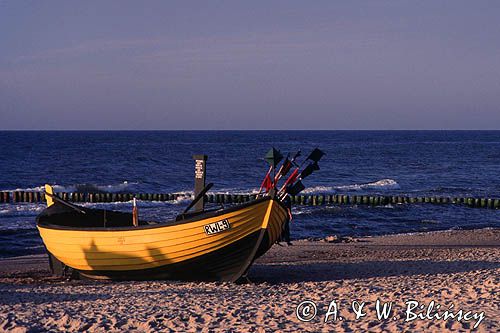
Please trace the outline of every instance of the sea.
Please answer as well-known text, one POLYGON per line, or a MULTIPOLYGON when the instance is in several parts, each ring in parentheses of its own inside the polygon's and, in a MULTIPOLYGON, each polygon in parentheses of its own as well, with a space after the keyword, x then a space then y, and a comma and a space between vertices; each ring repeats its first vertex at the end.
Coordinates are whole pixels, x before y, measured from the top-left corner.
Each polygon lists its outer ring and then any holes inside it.
MULTIPOLYGON (((308 131, 0 131, 0 191, 39 191, 45 183, 54 184, 56 191, 72 192, 83 185, 106 192, 184 193, 178 200, 169 202, 153 202, 139 201, 139 216, 158 221, 170 221, 189 204, 194 184, 194 154, 207 154, 207 182, 214 182, 212 193, 256 193, 268 168, 263 156, 273 146, 284 154, 302 151, 299 163, 317 146, 326 153, 319 164, 320 169, 304 180, 304 193, 430 196, 466 196, 500 198, 500 131, 308 131)), ((331 235, 344 236, 367 236, 440 230, 500 227, 500 210, 471 208, 458 205, 406 204, 390 204, 377 206, 339 205, 293 207, 291 229, 292 239, 321 238, 331 235)), ((20 203, 16 204, 0 204, 0 258, 43 253, 44 248, 36 228, 35 218, 44 208, 43 204, 20 203)), ((132 202, 87 204, 83 206, 132 211, 132 202)))

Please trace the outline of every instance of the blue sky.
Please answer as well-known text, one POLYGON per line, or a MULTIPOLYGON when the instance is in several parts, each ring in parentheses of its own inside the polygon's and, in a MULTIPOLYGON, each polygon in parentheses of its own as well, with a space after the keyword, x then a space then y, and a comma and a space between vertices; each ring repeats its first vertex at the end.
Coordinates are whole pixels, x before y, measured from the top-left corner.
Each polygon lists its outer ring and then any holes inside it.
POLYGON ((0 7, 0 129, 500 129, 500 1, 432 1, 49 1, 1 1, 0 7))

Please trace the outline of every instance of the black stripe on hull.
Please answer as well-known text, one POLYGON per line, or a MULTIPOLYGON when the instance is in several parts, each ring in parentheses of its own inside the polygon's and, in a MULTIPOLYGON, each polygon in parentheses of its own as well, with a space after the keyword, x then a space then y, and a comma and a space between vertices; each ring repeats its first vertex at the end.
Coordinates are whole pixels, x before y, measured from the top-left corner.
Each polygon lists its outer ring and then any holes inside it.
POLYGON ((172 280, 195 281, 235 281, 240 277, 253 260, 254 249, 257 245, 262 230, 259 230, 229 245, 215 251, 190 259, 177 263, 169 264, 159 267, 139 270, 117 271, 78 271, 85 277, 97 279, 128 280, 150 280, 157 279, 172 280))

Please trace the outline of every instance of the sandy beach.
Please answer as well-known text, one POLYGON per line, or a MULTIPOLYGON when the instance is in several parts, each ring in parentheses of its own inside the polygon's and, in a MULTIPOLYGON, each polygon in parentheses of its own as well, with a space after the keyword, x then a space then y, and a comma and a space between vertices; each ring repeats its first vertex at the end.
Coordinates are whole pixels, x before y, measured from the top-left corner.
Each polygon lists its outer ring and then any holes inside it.
POLYGON ((498 331, 500 307, 500 229, 484 229, 469 231, 449 231, 351 239, 305 240, 295 241, 293 246, 274 246, 272 250, 254 264, 249 275, 251 282, 246 284, 214 283, 188 283, 161 281, 127 282, 65 281, 50 276, 44 256, 20 257, 0 260, 0 331, 26 332, 47 331, 133 331, 238 332, 293 331, 318 332, 338 331, 345 332, 370 331, 468 331, 489 332, 498 331), (390 301, 392 306, 386 318, 377 319, 377 305, 388 307, 390 301), (443 319, 446 310, 456 318, 443 319), (359 311, 357 320, 354 309, 359 311))

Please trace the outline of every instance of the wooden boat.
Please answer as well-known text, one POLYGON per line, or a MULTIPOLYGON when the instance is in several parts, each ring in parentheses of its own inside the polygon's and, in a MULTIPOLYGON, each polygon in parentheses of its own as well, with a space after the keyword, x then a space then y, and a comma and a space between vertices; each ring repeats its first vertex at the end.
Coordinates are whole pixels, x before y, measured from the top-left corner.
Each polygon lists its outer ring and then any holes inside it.
POLYGON ((135 280, 152 279, 223 281, 235 281, 245 274, 254 260, 268 250, 278 240, 288 215, 285 207, 280 200, 270 196, 264 197, 251 202, 228 208, 183 215, 180 220, 162 223, 140 221, 138 226, 132 226, 132 213, 87 208, 67 203, 55 196, 51 187, 46 184, 46 195, 48 206, 37 218, 37 227, 51 259, 52 268, 60 264, 64 268, 70 268, 80 276, 97 279, 135 280))

